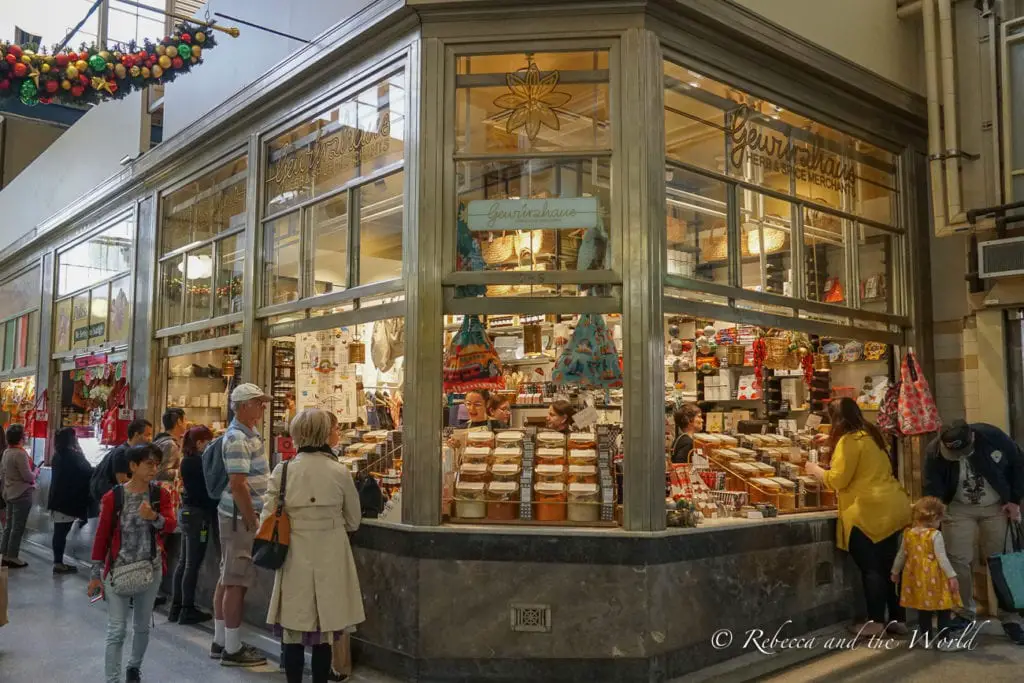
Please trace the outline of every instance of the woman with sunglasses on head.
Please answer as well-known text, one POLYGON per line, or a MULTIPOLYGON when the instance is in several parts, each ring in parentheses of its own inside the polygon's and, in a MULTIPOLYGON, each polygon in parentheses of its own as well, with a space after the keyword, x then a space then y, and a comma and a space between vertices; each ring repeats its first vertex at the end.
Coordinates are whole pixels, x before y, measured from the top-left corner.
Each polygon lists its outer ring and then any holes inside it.
POLYGON ((902 635, 907 633, 905 609, 899 605, 899 595, 891 579, 891 569, 899 551, 901 533, 911 522, 911 508, 909 498, 893 475, 886 441, 878 427, 866 421, 855 400, 843 397, 829 403, 831 459, 828 471, 812 461, 806 465, 806 471, 837 493, 839 513, 837 524, 837 547, 850 553, 861 572, 869 620, 867 624, 852 627, 861 635, 872 636, 887 631, 902 635))
POLYGON ((185 625, 202 623, 211 619, 211 615, 196 608, 195 595, 199 572, 207 550, 211 528, 214 522, 218 501, 209 497, 202 465, 202 453, 214 437, 212 431, 203 424, 187 429, 182 440, 182 456, 178 466, 182 485, 182 504, 180 512, 182 547, 172 581, 171 605, 167 620, 185 625))
POLYGON ((93 597, 103 594, 107 601, 108 622, 106 639, 105 674, 107 683, 120 683, 123 652, 130 610, 133 623, 132 645, 124 683, 140 683, 142 661, 149 643, 149 632, 155 600, 166 566, 164 538, 176 528, 171 502, 161 487, 153 484, 163 453, 150 443, 128 449, 126 456, 130 479, 122 485, 116 486, 103 496, 92 554, 93 563, 92 578, 87 588, 88 596, 93 597))

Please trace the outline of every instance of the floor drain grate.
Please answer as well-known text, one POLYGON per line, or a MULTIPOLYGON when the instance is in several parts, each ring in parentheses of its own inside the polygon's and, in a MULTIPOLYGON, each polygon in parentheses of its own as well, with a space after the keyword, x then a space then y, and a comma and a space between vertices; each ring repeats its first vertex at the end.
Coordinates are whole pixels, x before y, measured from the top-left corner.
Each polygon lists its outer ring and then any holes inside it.
POLYGON ((551 609, 549 605, 523 604, 513 604, 510 611, 511 627, 514 632, 550 633, 551 629, 551 609))

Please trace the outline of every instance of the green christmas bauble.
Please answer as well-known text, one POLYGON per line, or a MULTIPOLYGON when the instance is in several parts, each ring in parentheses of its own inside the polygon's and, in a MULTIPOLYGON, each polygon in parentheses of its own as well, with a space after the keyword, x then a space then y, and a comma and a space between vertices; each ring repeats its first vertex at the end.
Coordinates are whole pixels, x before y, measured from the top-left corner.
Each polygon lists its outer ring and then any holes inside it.
POLYGON ((38 102, 38 90, 33 81, 26 79, 22 84, 20 88, 20 99, 22 103, 28 106, 35 106, 38 102))
POLYGON ((106 70, 106 66, 107 62, 103 57, 98 54, 89 57, 88 63, 91 69, 96 72, 102 72, 106 70))
POLYGON ((182 42, 177 48, 178 56, 185 58, 192 55, 192 51, 190 46, 182 42))

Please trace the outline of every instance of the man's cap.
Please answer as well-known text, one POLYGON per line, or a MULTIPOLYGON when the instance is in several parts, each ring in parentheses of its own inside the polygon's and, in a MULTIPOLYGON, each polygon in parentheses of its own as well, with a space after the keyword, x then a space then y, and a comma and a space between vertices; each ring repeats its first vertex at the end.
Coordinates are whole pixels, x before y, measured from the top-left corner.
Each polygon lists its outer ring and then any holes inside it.
POLYGON ((955 420, 943 429, 940 436, 940 452, 946 459, 954 460, 968 456, 973 452, 974 438, 969 425, 963 420, 955 420))
POLYGON ((231 393, 230 400, 236 404, 256 399, 260 399, 266 401, 270 401, 271 397, 258 386, 252 383, 245 383, 236 387, 231 393))

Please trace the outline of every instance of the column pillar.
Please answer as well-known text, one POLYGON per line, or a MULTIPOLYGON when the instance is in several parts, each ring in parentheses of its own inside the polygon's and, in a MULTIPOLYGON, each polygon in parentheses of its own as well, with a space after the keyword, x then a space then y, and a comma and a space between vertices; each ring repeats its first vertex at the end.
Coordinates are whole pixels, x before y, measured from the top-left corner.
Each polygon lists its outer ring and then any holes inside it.
POLYGON ((664 153, 663 66, 660 45, 655 33, 634 27, 624 32, 619 52, 621 64, 618 151, 622 171, 616 180, 622 197, 623 254, 624 374, 625 385, 623 415, 625 428, 624 455, 624 528, 635 531, 662 530, 665 526, 664 496, 665 478, 664 435, 664 363, 663 278, 666 267, 664 153))
POLYGON ((444 47, 440 40, 428 37, 415 43, 410 50, 409 70, 409 108, 406 153, 403 277, 406 284, 406 351, 403 435, 404 445, 402 522, 425 526, 440 524, 441 519, 441 416, 443 344, 443 320, 442 293, 444 228, 447 224, 443 217, 444 125, 444 47))

